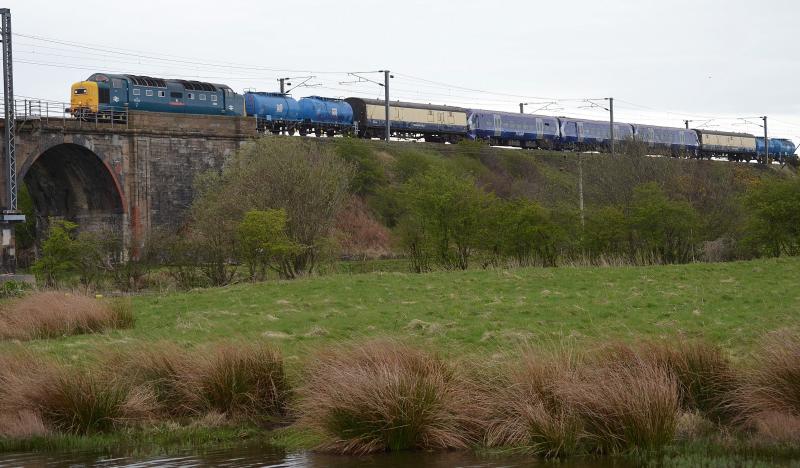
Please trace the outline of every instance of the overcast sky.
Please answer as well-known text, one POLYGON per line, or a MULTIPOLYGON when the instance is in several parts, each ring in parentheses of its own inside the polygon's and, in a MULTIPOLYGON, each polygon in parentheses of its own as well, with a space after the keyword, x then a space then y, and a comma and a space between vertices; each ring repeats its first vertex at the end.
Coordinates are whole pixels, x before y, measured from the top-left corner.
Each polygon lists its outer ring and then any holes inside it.
MULTIPOLYGON (((200 79, 228 84, 235 89, 277 90, 277 77, 313 75, 319 87, 296 89, 294 95, 357 96, 380 97, 383 89, 371 83, 340 84, 356 80, 345 73, 389 68, 395 73, 391 98, 514 111, 520 101, 533 102, 527 109, 547 114, 607 118, 605 110, 588 108, 580 99, 615 96, 617 120, 682 126, 684 118, 712 128, 757 133, 760 128, 737 120, 769 114, 771 135, 800 139, 800 2, 793 0, 597 1, 466 0, 452 1, 415 0, 375 2, 362 0, 283 2, 267 1, 139 1, 131 2, 8 0, 4 4, 12 10, 16 95, 68 101, 70 84, 98 71, 200 79)), ((364 74, 368 78, 380 79, 379 74, 364 74)))

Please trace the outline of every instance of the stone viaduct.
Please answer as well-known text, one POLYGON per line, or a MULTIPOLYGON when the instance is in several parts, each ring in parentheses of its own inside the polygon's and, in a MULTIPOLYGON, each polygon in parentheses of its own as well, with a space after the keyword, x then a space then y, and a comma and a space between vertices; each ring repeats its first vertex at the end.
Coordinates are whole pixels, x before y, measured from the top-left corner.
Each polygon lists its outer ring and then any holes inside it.
MULTIPOLYGON (((16 147, 18 187, 26 186, 33 200, 37 218, 41 221, 51 217, 61 217, 77 222, 82 229, 91 229, 101 225, 111 226, 121 235, 126 247, 136 249, 146 233, 152 228, 180 225, 193 198, 192 182, 198 173, 213 168, 221 168, 228 157, 249 140, 257 136, 255 122, 252 118, 131 112, 124 123, 82 122, 73 119, 43 118, 17 120, 16 147)), ((0 193, 5 193, 5 177, 0 180, 0 193)))

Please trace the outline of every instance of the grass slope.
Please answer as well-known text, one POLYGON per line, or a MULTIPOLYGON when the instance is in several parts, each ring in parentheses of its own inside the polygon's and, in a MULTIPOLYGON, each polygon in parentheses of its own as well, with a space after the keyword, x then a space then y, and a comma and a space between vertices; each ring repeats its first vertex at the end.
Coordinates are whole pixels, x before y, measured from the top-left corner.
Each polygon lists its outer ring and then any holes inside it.
POLYGON ((737 354, 745 353, 756 338, 766 331, 797 324, 800 316, 800 293, 796 283, 800 269, 800 258, 728 263, 649 267, 480 270, 461 272, 438 272, 422 275, 399 273, 338 274, 295 281, 235 285, 229 287, 159 295, 138 296, 134 300, 137 322, 135 329, 30 342, 27 346, 80 362, 98 350, 140 345, 144 342, 173 341, 186 346, 234 338, 251 339, 270 338, 290 357, 306 355, 310 349, 334 341, 373 336, 396 336, 431 345, 451 354, 488 353, 528 340, 558 341, 567 337, 579 341, 605 338, 669 337, 679 335, 701 337, 720 344, 737 354))

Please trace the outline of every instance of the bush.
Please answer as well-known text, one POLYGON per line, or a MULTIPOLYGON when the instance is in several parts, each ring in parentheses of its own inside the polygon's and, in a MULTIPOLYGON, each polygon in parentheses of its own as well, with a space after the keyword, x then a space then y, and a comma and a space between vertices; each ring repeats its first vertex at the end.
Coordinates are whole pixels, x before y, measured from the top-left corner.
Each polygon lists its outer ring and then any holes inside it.
POLYGON ((700 240, 699 232, 699 219, 695 210, 688 202, 669 200, 661 188, 656 183, 648 183, 637 187, 634 192, 629 221, 632 232, 633 244, 637 253, 654 254, 662 261, 666 263, 688 262, 694 258, 695 243, 700 240))
POLYGON ((401 220, 404 248, 409 252, 420 249, 418 242, 430 243, 424 249, 433 252, 435 260, 446 268, 468 269, 470 258, 476 249, 480 248, 484 216, 493 198, 475 186, 474 181, 468 178, 459 178, 442 169, 435 168, 412 179, 404 185, 401 197, 405 215, 401 220))
POLYGON ((331 151, 329 147, 309 140, 263 138, 246 145, 233 156, 221 174, 209 172, 197 181, 197 194, 192 209, 192 233, 202 246, 200 251, 206 255, 205 274, 215 285, 231 279, 230 271, 223 268, 234 258, 236 250, 236 229, 247 211, 257 210, 282 209, 287 213, 286 230, 291 241, 302 248, 286 264, 286 276, 290 278, 312 273, 322 258, 329 243, 337 213, 341 210, 349 195, 348 188, 354 174, 354 168, 331 151))
POLYGON ((75 238, 75 232, 77 224, 64 220, 51 219, 46 238, 42 244, 42 255, 33 265, 31 269, 39 281, 43 282, 45 286, 54 286, 59 282, 64 280, 75 270, 77 263, 77 244, 75 238))
POLYGON ((475 402, 467 384, 459 378, 451 367, 437 357, 393 342, 374 341, 360 345, 336 348, 317 354, 307 370, 300 406, 304 423, 320 430, 331 440, 322 448, 341 453, 360 454, 390 450, 466 448, 475 438, 471 431, 476 420, 470 415, 475 402))
POLYGON ((336 154, 349 163, 355 166, 356 170, 350 184, 350 191, 355 194, 363 196, 374 193, 379 187, 386 184, 387 178, 383 167, 367 143, 355 138, 336 139, 336 154))
POLYGON ((245 214, 237 229, 239 257, 247 264, 251 280, 264 279, 267 269, 271 269, 277 272, 283 279, 291 276, 291 262, 293 258, 303 248, 290 240, 286 232, 287 214, 283 209, 278 210, 250 211, 245 214))
POLYGON ((763 181, 748 192, 745 198, 745 203, 749 212, 749 218, 746 228, 746 237, 745 242, 761 253, 777 257, 783 254, 790 255, 800 255, 800 181, 796 180, 781 181, 763 181))
POLYGON ((488 230, 482 233, 484 239, 495 244, 488 250, 494 251, 501 256, 515 260, 518 265, 527 266, 539 263, 545 266, 555 266, 560 252, 560 248, 565 238, 565 233, 554 221, 551 211, 544 208, 534 201, 520 199, 511 201, 495 201, 493 208, 487 218, 491 220, 488 224, 488 230))

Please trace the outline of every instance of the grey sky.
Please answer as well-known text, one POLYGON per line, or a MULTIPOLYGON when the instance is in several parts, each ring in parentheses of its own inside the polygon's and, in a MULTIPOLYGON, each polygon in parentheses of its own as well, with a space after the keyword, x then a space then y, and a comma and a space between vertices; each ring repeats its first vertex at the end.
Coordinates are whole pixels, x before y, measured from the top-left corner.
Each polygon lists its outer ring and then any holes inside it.
MULTIPOLYGON (((483 0, 376 2, 362 0, 285 2, 225 1, 140 1, 132 2, 9 0, 15 33, 95 47, 78 47, 21 36, 14 37, 16 94, 67 101, 69 85, 96 71, 122 72, 203 79, 228 84, 235 89, 276 90, 276 77, 302 75, 287 70, 308 70, 323 87, 297 90, 296 94, 380 96, 381 88, 372 84, 346 85, 347 75, 320 72, 367 71, 390 67, 395 73, 393 98, 515 111, 518 102, 615 96, 618 119, 680 126, 685 117, 700 122, 714 116, 720 129, 760 132, 758 127, 741 123, 736 117, 772 116, 771 133, 800 140, 800 43, 798 39, 800 2, 788 0, 627 1, 574 0, 565 2, 483 0), (171 62, 136 56, 171 57, 171 62)), ((587 109, 579 101, 562 101, 542 113, 605 118, 604 111, 587 109)))

